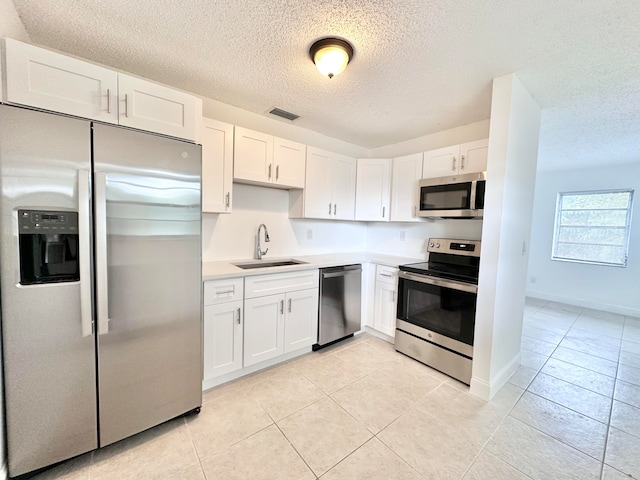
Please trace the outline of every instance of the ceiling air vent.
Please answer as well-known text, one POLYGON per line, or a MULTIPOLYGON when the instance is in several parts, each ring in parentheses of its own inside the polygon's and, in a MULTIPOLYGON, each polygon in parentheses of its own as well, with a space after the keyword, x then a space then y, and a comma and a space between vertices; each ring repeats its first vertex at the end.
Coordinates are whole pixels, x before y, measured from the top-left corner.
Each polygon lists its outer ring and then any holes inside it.
POLYGON ((278 108, 274 108, 268 112, 271 114, 291 121, 296 120, 300 116, 278 108))

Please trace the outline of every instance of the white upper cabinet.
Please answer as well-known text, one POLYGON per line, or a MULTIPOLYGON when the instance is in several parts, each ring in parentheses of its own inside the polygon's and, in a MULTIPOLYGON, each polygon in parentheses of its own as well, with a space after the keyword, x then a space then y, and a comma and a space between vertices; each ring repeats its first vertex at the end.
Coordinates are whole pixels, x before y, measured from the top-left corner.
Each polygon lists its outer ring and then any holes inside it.
POLYGON ((290 218, 313 218, 351 220, 355 219, 356 163, 357 159, 312 147, 307 147, 305 180, 305 187, 303 191, 290 191, 290 218))
POLYGON ((118 123, 117 97, 118 93, 118 74, 106 68, 31 45, 7 38, 5 42, 6 102, 39 108, 114 124, 118 123))
POLYGON ((423 171, 422 178, 428 178, 441 177, 454 175, 458 174, 460 153, 459 145, 452 146, 428 151, 424 153, 423 171))
POLYGON ((460 145, 460 166, 459 173, 473 173, 485 171, 487 168, 488 146, 488 139, 477 140, 479 141, 468 142, 460 145))
POLYGON ((358 159, 357 164, 356 201, 355 216, 355 220, 368 221, 389 221, 390 211, 391 164, 391 159, 358 159))
POLYGON ((343 220, 353 220, 355 217, 355 203, 356 181, 357 161, 356 159, 345 155, 333 154, 333 179, 332 186, 333 208, 333 215, 331 218, 343 220))
POLYGON ((271 183, 273 172, 273 136, 241 127, 235 126, 234 151, 234 179, 260 183, 271 183))
POLYGON ((422 178, 423 158, 422 152, 393 159, 391 199, 391 209, 390 220, 401 222, 417 222, 421 220, 417 215, 418 204, 419 200, 418 191, 418 181, 422 178))
POLYGON ((424 152, 424 156, 423 171, 422 178, 430 178, 450 176, 459 174, 480 172, 486 170, 487 164, 488 139, 480 140, 424 152))
POLYGON ((203 118, 201 135, 202 149, 202 211, 206 213, 230 213, 232 209, 233 154, 233 125, 206 118, 203 118))
POLYGON ((277 137, 274 137, 273 146, 274 150, 273 154, 274 174, 272 178, 274 183, 279 186, 291 188, 304 188, 305 178, 305 167, 306 145, 277 137))
POLYGON ((198 123, 202 113, 202 100, 196 97, 146 80, 133 77, 81 60, 11 39, 5 39, 6 102, 13 103, 114 124, 118 124, 171 136, 196 141, 198 132, 198 123))
POLYGON ((305 176, 305 161, 306 145, 240 127, 235 127, 234 178, 237 182, 285 188, 303 188, 305 176))
POLYGON ((189 94, 141 79, 118 73, 119 117, 119 124, 125 126, 159 133, 170 136, 195 140, 198 126, 198 120, 202 113, 202 104, 201 100, 189 94))

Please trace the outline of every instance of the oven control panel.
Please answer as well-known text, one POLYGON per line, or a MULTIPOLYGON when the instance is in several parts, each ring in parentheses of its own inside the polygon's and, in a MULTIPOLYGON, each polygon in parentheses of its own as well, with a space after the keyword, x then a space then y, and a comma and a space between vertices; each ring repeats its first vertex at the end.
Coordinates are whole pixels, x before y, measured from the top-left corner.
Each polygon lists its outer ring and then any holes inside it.
POLYGON ((481 242, 473 240, 443 239, 441 238, 429 238, 427 252, 433 252, 478 257, 480 256, 481 242))

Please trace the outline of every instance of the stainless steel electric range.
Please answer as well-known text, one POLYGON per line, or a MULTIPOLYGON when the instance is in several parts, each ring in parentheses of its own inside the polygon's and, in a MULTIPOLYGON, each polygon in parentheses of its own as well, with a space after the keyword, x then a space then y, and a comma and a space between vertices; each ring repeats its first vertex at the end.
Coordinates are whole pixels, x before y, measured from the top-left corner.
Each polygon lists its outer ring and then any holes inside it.
POLYGON ((400 265, 395 344, 396 350, 469 385, 471 377, 478 277, 481 243, 477 241, 431 238, 428 244, 428 262, 400 265))

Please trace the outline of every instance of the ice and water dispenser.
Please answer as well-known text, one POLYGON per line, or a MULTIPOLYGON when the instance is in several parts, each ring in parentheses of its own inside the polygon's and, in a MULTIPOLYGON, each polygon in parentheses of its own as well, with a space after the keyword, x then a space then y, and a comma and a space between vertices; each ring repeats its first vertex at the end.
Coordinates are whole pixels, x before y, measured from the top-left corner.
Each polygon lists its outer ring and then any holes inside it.
POLYGON ((69 211, 19 210, 18 214, 20 269, 20 284, 27 285, 78 281, 80 277, 79 272, 79 254, 78 213, 69 211))

